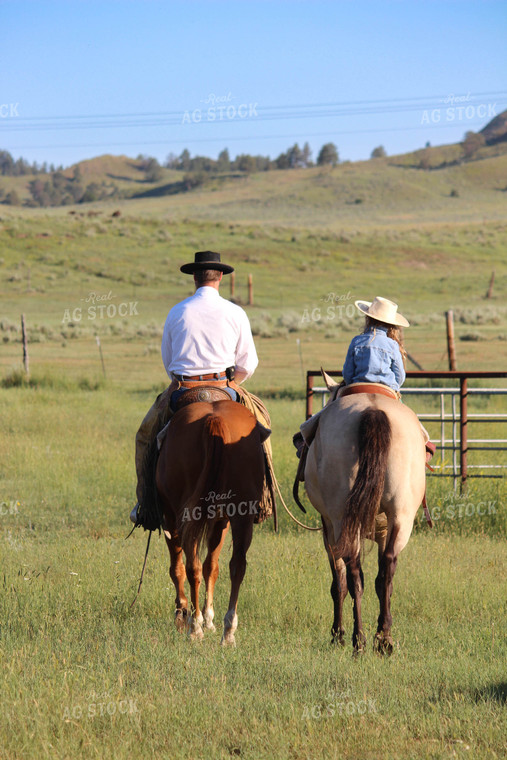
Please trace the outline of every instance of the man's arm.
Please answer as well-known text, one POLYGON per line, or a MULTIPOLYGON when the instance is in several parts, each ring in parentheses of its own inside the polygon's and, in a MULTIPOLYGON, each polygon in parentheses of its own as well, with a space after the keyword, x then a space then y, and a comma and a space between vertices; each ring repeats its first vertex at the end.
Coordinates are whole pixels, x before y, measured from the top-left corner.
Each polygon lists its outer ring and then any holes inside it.
POLYGON ((241 383, 252 376, 258 364, 258 358, 247 314, 241 309, 242 314, 239 320, 239 328, 240 328, 238 340, 236 347, 235 368, 235 378, 236 382, 241 383))
POLYGON ((161 349, 162 359, 168 375, 170 374, 169 369, 172 359, 172 355, 171 338, 169 324, 169 316, 168 314, 164 327, 161 345, 161 349))

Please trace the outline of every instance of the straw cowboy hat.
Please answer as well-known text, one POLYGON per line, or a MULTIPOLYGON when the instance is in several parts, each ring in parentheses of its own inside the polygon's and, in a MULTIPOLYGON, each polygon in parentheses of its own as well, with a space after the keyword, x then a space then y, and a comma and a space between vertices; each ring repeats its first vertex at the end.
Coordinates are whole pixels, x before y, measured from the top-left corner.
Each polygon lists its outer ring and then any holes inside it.
POLYGON ((205 251, 201 252, 196 252, 194 262, 185 264, 180 267, 180 271, 187 274, 192 274, 195 272, 200 270, 211 269, 220 271, 226 274, 232 273, 235 269, 228 265, 221 263, 220 253, 216 253, 211 251, 205 251))
POLYGON ((364 314, 386 324, 407 327, 411 325, 405 317, 397 313, 398 305, 395 303, 383 297, 375 297, 374 302, 360 301, 355 301, 355 306, 364 314))

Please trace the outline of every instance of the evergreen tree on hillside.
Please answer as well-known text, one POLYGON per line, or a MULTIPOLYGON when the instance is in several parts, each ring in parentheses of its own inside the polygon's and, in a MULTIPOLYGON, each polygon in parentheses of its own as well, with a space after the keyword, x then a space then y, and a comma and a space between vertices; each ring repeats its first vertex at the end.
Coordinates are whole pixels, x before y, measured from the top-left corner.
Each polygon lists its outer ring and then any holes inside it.
POLYGON ((157 182, 161 180, 163 176, 163 171, 161 166, 156 158, 149 158, 145 164, 145 177, 147 182, 157 182))
POLYGON ((174 153, 170 152, 166 158, 165 167, 169 169, 178 169, 179 167, 179 161, 177 157, 174 153))
POLYGON ((188 149, 184 149, 181 154, 179 158, 179 168, 184 171, 189 171, 190 167, 190 153, 188 149))
POLYGON ((229 153, 227 148, 224 148, 218 155, 217 167, 218 171, 222 172, 226 172, 230 171, 231 163, 229 153))
POLYGON ((303 164, 303 153, 296 142, 287 152, 289 165, 290 168, 300 168, 303 164))
POLYGON ((290 164, 288 152, 286 153, 281 153, 275 160, 275 164, 277 169, 281 170, 290 168, 290 164))
POLYGON ((269 156, 263 156, 259 155, 255 156, 256 168, 257 171, 267 171, 273 168, 272 163, 269 156))
POLYGON ((313 165, 311 157, 312 152, 308 142, 305 142, 302 153, 302 165, 305 167, 309 167, 313 165))
POLYGON ((247 173, 251 173, 255 172, 257 168, 256 159, 249 154, 241 154, 236 157, 235 162, 235 168, 240 171, 247 173))
POLYGON ((332 143, 328 143, 323 145, 319 153, 317 160, 317 165, 320 166, 328 165, 335 166, 338 164, 339 160, 338 152, 336 146, 332 143))
POLYGON ((379 146, 372 150, 371 157, 372 159, 379 158, 383 158, 387 156, 387 154, 383 146, 379 146))

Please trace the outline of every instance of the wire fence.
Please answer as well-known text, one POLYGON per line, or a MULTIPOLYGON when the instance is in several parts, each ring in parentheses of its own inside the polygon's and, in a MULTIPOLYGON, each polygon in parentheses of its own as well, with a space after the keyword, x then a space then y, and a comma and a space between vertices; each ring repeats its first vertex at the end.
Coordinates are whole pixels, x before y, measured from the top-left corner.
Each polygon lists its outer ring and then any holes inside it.
MULTIPOLYGON (((459 385, 451 387, 403 387, 403 397, 409 400, 413 397, 433 398, 437 400, 438 412, 424 412, 413 409, 423 423, 438 423, 440 435, 431 437, 431 441, 435 444, 440 455, 434 465, 433 477, 448 477, 453 479, 455 490, 459 483, 463 488, 468 478, 503 478, 507 469, 507 437, 484 437, 470 437, 469 426, 480 424, 494 425, 494 430, 498 431, 498 424, 507 424, 507 413, 497 411, 486 413, 468 411, 468 403, 475 399, 507 396, 507 388, 489 387, 469 387, 469 380, 503 379, 507 378, 507 372, 460 372, 456 371, 442 372, 421 372, 407 372, 407 379, 428 380, 441 379, 459 381, 459 385), (473 451, 500 452, 499 461, 492 462, 491 456, 485 463, 470 463, 468 454, 473 451)), ((313 414, 313 400, 315 395, 320 396, 323 407, 329 392, 326 386, 317 386, 314 379, 321 376, 320 371, 307 371, 306 406, 307 418, 313 414)), ((332 377, 341 377, 341 372, 327 372, 332 377)))

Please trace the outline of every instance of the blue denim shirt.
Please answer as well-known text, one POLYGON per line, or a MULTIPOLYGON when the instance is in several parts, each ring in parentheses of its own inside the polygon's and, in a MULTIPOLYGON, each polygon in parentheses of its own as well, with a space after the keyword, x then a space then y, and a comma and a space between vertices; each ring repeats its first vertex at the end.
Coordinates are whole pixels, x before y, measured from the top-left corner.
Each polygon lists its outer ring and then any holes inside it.
POLYGON ((387 337, 387 327, 378 326, 371 328, 366 332, 353 338, 349 347, 343 369, 343 377, 347 385, 354 382, 371 382, 382 383, 398 391, 405 380, 405 371, 401 354, 398 343, 394 340, 387 337))

